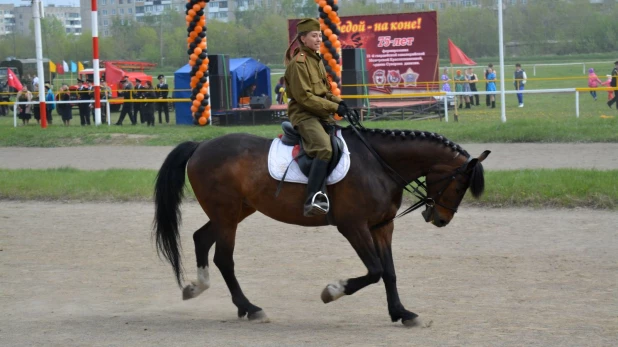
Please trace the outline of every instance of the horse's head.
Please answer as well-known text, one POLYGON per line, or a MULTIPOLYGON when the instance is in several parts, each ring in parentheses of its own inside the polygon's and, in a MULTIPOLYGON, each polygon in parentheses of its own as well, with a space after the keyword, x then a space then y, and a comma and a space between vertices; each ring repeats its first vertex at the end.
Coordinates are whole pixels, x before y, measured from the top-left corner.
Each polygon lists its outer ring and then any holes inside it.
POLYGON ((475 198, 479 198, 482 194, 484 190, 484 176, 483 167, 481 163, 491 152, 487 150, 482 153, 478 158, 470 158, 461 166, 453 170, 452 167, 440 166, 433 169, 426 175, 427 195, 426 211, 421 212, 426 221, 440 227, 446 226, 454 216, 468 188, 470 188, 471 192, 475 198))

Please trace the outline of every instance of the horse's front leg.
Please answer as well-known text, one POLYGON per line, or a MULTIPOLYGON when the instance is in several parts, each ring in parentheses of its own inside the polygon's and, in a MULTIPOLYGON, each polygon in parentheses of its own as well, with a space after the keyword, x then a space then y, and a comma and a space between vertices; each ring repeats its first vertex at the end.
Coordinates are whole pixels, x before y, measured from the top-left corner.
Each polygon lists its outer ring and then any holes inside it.
POLYGON ((375 246, 377 252, 383 267, 383 272, 382 276, 385 286, 387 298, 389 314, 393 322, 401 320, 404 325, 409 326, 419 326, 426 327, 430 326, 432 322, 424 323, 421 321, 417 314, 405 309, 400 300, 396 284, 396 277, 391 245, 394 226, 392 222, 385 226, 372 232, 375 246))
POLYGON ((366 226, 353 227, 349 226, 338 226, 338 229, 341 233, 350 243, 367 268, 368 272, 365 276, 343 280, 327 285, 321 294, 321 298, 325 304, 335 300, 345 295, 350 295, 370 284, 377 283, 380 279, 383 273, 383 269, 376 251, 370 231, 366 226))

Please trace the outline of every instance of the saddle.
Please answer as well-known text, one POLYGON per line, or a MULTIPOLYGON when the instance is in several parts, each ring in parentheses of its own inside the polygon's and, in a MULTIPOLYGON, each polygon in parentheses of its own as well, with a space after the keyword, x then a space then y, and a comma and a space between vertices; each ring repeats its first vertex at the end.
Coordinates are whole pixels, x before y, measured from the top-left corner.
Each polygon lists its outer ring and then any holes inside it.
MULTIPOLYGON (((300 169, 303 174, 308 177, 313 158, 309 157, 304 151, 302 143, 302 139, 300 135, 290 122, 286 121, 282 123, 283 135, 280 136, 280 139, 283 144, 294 147, 292 154, 300 169)), ((337 128, 338 127, 324 124, 323 125, 326 131, 329 135, 331 141, 332 151, 332 156, 328 167, 327 176, 329 176, 336 167, 342 157, 344 145, 342 140, 336 136, 337 128)))

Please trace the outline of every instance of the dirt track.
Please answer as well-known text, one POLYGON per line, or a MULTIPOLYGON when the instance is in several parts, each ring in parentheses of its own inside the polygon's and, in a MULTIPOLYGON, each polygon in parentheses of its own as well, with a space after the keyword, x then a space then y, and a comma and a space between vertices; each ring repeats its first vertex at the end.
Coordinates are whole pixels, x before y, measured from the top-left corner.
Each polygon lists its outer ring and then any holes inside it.
MULTIPOLYGON (((194 300, 183 302, 168 265, 158 260, 149 233, 154 206, 142 203, 112 204, 83 203, 79 204, 0 201, 0 340, 3 346, 174 346, 198 345, 215 346, 320 346, 343 345, 370 346, 495 346, 499 345, 578 346, 613 346, 618 339, 618 213, 588 210, 462 209, 447 228, 439 229, 425 223, 417 212, 396 223, 394 250, 401 299, 407 308, 434 322, 429 329, 406 329, 389 321, 383 284, 379 283, 328 305, 322 304, 319 295, 324 286, 332 281, 366 273, 356 254, 334 228, 304 228, 282 224, 256 213, 239 226, 236 250, 236 273, 247 296, 266 311, 273 322, 265 325, 236 320, 236 310, 218 270, 212 268, 212 288, 194 300)), ((41 150, 0 148, 0 168, 73 166, 88 170, 121 167, 157 168, 170 147, 83 147, 41 150), (37 163, 43 153, 44 165, 37 163)), ((580 167, 617 168, 616 144, 556 145, 489 145, 463 146, 475 155, 485 148, 495 150, 484 166, 490 169, 537 167, 580 167), (519 153, 542 153, 544 157, 533 161, 519 153)), ((182 237, 188 279, 195 279, 192 232, 207 220, 195 202, 184 206, 182 237)))
MULTIPOLYGON (((67 166, 85 170, 101 170, 111 168, 144 169, 159 169, 165 157, 171 151, 173 147, 159 147, 145 146, 141 147, 121 146, 98 146, 92 147, 32 148, 22 148, 18 147, 0 148, 0 168, 12 169, 25 168, 40 169, 67 166)), ((484 164, 487 169, 494 170, 503 170, 529 168, 594 168, 602 170, 618 169, 618 143, 551 144, 533 143, 522 143, 504 144, 492 143, 488 144, 466 144, 461 146, 475 157, 487 149, 492 151, 490 158, 484 164)))
MULTIPOLYGON (((446 346, 457 345, 484 346, 509 345, 568 346, 611 346, 618 340, 617 235, 618 216, 614 212, 516 209, 488 210, 465 208, 445 230, 424 223, 417 213, 397 223, 394 250, 401 296, 406 307, 433 321, 432 328, 406 329, 389 321, 383 284, 374 285, 331 304, 323 305, 318 296, 325 285, 333 280, 361 275, 365 270, 352 249, 334 228, 307 228, 285 225, 256 214, 239 226, 236 253, 236 272, 247 296, 266 311, 272 321, 269 325, 236 320, 236 310, 218 270, 212 270, 212 288, 194 300, 182 302, 180 290, 175 286, 170 267, 158 260, 148 234, 153 207, 149 204, 71 204, 3 202, 0 261, 0 340, 4 346, 184 346, 188 345, 233 346, 357 345, 362 346, 446 346)), ((185 223, 182 233, 188 278, 195 278, 191 233, 207 219, 195 204, 185 205, 185 223)))

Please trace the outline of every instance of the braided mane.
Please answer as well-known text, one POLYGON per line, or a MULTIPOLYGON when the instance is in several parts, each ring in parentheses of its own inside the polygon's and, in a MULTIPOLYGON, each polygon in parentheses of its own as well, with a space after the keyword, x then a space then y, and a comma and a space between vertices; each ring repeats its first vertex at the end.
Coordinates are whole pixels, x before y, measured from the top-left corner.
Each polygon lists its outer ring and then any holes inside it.
MULTIPOLYGON (((379 135, 393 139, 413 140, 438 142, 451 149, 451 150, 459 153, 467 158, 471 155, 459 145, 449 140, 445 137, 439 134, 431 132, 416 130, 404 130, 374 129, 360 128, 358 129, 362 134, 379 135)), ((346 127, 350 129, 350 126, 346 127)))

